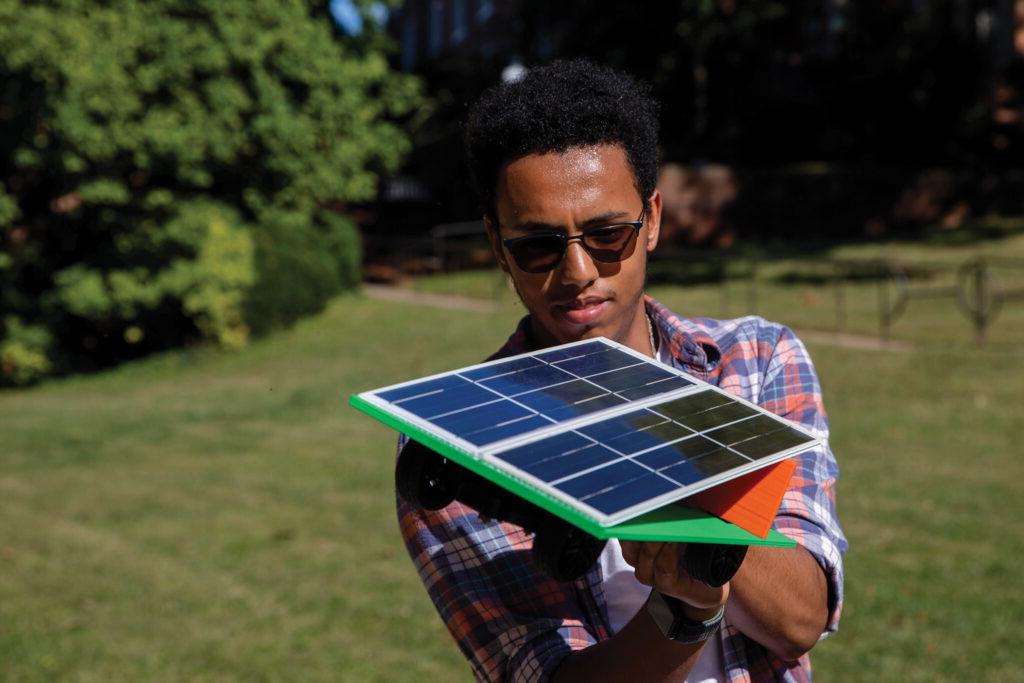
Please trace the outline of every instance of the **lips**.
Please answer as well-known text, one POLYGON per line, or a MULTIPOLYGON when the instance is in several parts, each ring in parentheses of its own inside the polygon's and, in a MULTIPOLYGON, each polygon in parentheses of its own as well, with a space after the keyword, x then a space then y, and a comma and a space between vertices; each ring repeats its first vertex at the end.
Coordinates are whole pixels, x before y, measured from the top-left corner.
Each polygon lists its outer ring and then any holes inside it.
POLYGON ((553 307, 556 314, 568 322, 575 325, 591 325, 599 319, 609 305, 609 300, 601 297, 586 297, 556 304, 553 307))

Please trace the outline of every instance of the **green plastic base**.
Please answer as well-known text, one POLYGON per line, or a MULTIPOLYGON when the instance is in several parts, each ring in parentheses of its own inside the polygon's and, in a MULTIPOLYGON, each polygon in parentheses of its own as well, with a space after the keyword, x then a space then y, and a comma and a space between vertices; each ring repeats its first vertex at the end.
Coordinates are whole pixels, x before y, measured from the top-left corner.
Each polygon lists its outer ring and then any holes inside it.
POLYGON ((530 502, 535 504, 600 539, 616 538, 622 540, 683 542, 791 547, 796 545, 795 541, 773 530, 763 539, 732 524, 700 510, 676 504, 670 504, 614 526, 603 526, 578 511, 475 458, 433 435, 381 409, 357 395, 352 395, 349 400, 350 405, 392 428, 402 432, 462 466, 530 502))

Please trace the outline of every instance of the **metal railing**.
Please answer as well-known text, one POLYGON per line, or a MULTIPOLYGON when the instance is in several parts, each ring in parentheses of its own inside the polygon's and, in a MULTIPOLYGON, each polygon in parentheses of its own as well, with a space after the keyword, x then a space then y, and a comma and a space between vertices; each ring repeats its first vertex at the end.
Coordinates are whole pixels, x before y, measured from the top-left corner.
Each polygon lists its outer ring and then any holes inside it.
MULTIPOLYGON (((877 283, 878 336, 885 342, 891 339, 894 325, 906 312, 912 302, 928 300, 949 300, 972 325, 976 345, 985 346, 990 329, 1005 304, 1024 300, 1024 287, 1006 286, 995 272, 1004 269, 1024 272, 1024 259, 991 256, 975 257, 956 263, 941 263, 910 260, 814 258, 782 255, 786 261, 798 261, 804 273, 816 271, 817 279, 830 284, 833 294, 836 333, 847 332, 849 318, 848 291, 850 283, 870 279, 877 283), (948 281, 934 283, 924 281, 946 274, 948 281)), ((706 269, 703 282, 718 282, 720 315, 727 318, 732 307, 733 283, 741 283, 745 290, 743 297, 745 312, 756 315, 759 307, 759 276, 770 255, 753 253, 733 254, 674 251, 658 254, 657 261, 673 260, 699 264, 706 269)), ((685 284, 663 276, 660 281, 665 284, 685 284)))
MULTIPOLYGON (((797 270, 831 287, 835 316, 835 332, 847 333, 850 315, 848 291, 852 283, 870 280, 876 283, 878 337, 887 342, 892 338, 893 328, 915 301, 948 300, 972 325, 975 341, 980 347, 986 343, 991 327, 1006 304, 1024 301, 1024 286, 1006 286, 996 271, 1008 270, 1024 272, 1024 259, 994 256, 974 257, 957 263, 904 259, 839 258, 807 256, 795 251, 783 253, 755 251, 721 252, 659 249, 652 257, 652 265, 675 265, 675 270, 658 269, 656 281, 665 284, 681 285, 718 282, 720 317, 729 317, 737 282, 744 287, 743 306, 746 313, 758 313, 761 276, 772 260, 783 260, 798 263, 797 270)), ((461 223, 439 225, 426 234, 415 238, 387 239, 396 272, 404 270, 401 262, 414 265, 420 272, 444 273, 487 264, 489 247, 480 220, 461 223)))
POLYGON ((1004 268, 1024 271, 1024 259, 988 256, 969 259, 956 266, 945 266, 956 271, 954 283, 938 285, 914 285, 907 276, 905 264, 890 262, 886 264, 888 283, 879 281, 879 296, 880 336, 887 341, 890 337, 893 324, 906 310, 911 301, 942 299, 954 301, 957 308, 972 324, 976 343, 982 347, 986 342, 989 329, 1005 303, 1024 300, 1024 287, 1005 287, 998 280, 995 270, 1004 268))

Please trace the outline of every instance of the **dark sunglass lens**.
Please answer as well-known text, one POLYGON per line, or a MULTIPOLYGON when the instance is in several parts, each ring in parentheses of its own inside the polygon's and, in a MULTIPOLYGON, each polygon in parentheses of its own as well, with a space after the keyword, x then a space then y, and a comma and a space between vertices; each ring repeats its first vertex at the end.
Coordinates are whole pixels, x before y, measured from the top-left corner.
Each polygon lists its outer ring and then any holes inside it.
POLYGON ((518 240, 509 248, 519 268, 527 272, 541 272, 550 270, 556 266, 561 259, 564 249, 564 241, 557 236, 541 235, 518 240))
POLYGON ((588 250, 595 259, 604 262, 616 262, 627 258, 631 256, 637 232, 630 224, 620 226, 612 226, 588 232, 583 238, 588 250))

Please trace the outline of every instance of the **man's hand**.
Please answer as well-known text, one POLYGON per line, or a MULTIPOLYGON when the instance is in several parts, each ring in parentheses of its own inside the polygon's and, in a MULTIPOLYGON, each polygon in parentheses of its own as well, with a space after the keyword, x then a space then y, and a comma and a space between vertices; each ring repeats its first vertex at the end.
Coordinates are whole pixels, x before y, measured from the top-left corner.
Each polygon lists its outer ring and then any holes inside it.
POLYGON ((714 615, 729 598, 729 582, 719 587, 711 587, 689 576, 683 568, 682 555, 686 550, 686 543, 620 541, 623 557, 635 570, 635 575, 638 581, 664 594, 678 599, 686 605, 686 616, 692 619, 702 621, 714 615))
POLYGON ((803 547, 783 548, 751 547, 743 563, 731 581, 719 588, 713 588, 688 576, 680 566, 680 554, 687 544, 620 541, 624 560, 634 567, 637 580, 686 604, 686 615, 692 619, 703 620, 712 616, 732 596, 726 614, 728 622, 784 660, 795 660, 813 647, 825 627, 828 618, 826 577, 814 558, 803 547))

